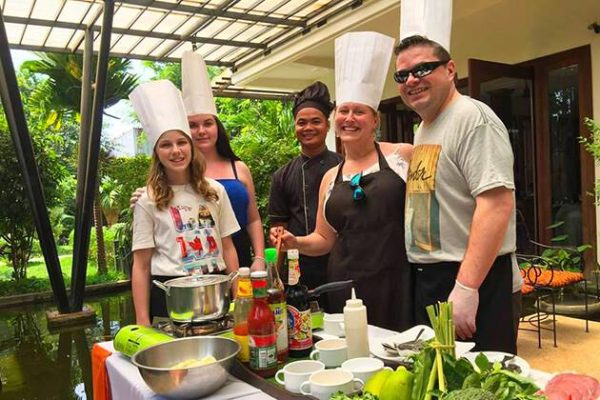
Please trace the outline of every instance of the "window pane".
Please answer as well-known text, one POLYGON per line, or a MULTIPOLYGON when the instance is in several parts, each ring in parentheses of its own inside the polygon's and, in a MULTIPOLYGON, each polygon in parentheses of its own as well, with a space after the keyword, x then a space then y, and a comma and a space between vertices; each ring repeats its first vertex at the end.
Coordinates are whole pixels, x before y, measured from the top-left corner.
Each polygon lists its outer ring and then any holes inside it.
POLYGON ((577 64, 549 71, 549 111, 550 151, 552 194, 552 222, 565 221, 564 225, 553 231, 553 235, 568 234, 567 240, 559 244, 582 245, 581 192, 581 180, 579 135, 578 70, 577 64))

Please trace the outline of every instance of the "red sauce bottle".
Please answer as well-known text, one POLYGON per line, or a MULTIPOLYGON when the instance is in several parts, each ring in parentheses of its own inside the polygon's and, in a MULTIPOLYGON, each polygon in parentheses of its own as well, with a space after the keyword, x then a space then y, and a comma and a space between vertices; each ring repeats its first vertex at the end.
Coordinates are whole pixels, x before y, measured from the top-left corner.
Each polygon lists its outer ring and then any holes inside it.
POLYGON ((268 296, 267 289, 268 291, 267 275, 266 271, 256 271, 251 273, 251 277, 254 300, 252 307, 248 315, 248 337, 250 357, 249 366, 255 373, 262 377, 271 377, 277 372, 277 350, 276 345, 277 333, 274 315, 267 302, 268 296))

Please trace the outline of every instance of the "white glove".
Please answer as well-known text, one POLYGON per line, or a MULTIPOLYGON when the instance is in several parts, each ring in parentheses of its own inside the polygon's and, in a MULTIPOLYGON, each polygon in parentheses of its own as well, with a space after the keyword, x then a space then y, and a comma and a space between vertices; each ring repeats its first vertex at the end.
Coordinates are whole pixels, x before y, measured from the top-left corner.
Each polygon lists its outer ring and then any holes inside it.
POLYGON ((453 317, 457 335, 459 339, 464 340, 472 338, 476 330, 476 316, 479 303, 479 294, 477 289, 467 287, 456 280, 455 285, 447 300, 453 303, 453 317))

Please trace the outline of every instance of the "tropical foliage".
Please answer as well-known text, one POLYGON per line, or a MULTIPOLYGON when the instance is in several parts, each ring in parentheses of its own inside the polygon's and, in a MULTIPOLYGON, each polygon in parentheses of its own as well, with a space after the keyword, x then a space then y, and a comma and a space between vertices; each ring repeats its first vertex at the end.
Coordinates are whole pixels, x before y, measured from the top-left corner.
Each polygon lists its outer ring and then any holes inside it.
MULTIPOLYGON (((31 209, 22 178, 12 139, 7 126, 3 110, 0 109, 0 151, 3 156, 0 159, 0 186, 4 195, 0 196, 0 254, 9 260, 13 268, 13 279, 23 279, 26 275, 26 266, 31 254, 32 246, 35 234, 35 227, 31 209)), ((51 208, 60 203, 59 183, 67 173, 65 166, 60 160, 60 154, 57 150, 60 146, 60 136, 58 132, 49 128, 40 128, 40 121, 30 114, 30 133, 39 169, 47 206, 51 208)))
MULTIPOLYGON (((41 81, 32 92, 31 97, 44 112, 47 124, 60 126, 59 121, 66 117, 78 118, 81 104, 81 92, 83 73, 83 56, 79 54, 36 53, 39 59, 28 61, 23 64, 22 69, 28 73, 48 76, 45 80, 41 81)), ((127 97, 132 90, 138 85, 138 77, 129 72, 130 59, 110 58, 108 66, 104 107, 108 108, 127 97)), ((100 183, 96 186, 93 213, 94 225, 96 229, 96 246, 98 266, 100 273, 107 273, 107 266, 102 226, 104 225, 100 183)), ((101 151, 99 167, 100 172, 107 157, 108 151, 101 151)), ((96 59, 92 59, 92 77, 95 76, 96 59)), ((114 209, 110 208, 111 216, 115 213, 114 209)), ((105 203, 110 204, 105 195, 105 203)), ((102 177, 99 173, 99 182, 102 177)))
MULTIPOLYGON (((589 118, 585 118, 585 124, 591 132, 590 138, 580 137, 580 141, 584 146, 586 150, 590 153, 596 162, 600 162, 600 123, 597 122, 589 118)), ((593 196, 594 195, 596 205, 600 205, 600 179, 596 180, 593 196)))
MULTIPOLYGON (((35 53, 40 59, 27 61, 20 68, 25 72, 43 75, 49 77, 40 82, 32 93, 32 101, 40 106, 39 108, 45 112, 49 122, 60 121, 65 114, 76 116, 80 111, 83 68, 83 56, 79 54, 45 53, 35 53)), ((138 77, 129 72, 130 60, 118 58, 111 58, 108 63, 107 82, 105 97, 105 108, 109 108, 128 95, 138 84, 138 77)), ((93 68, 92 77, 95 77, 95 68, 97 61, 95 57, 92 62, 93 68)))
POLYGON ((279 101, 221 98, 217 98, 217 104, 220 117, 232 139, 232 146, 237 155, 247 164, 253 175, 259 212, 266 224, 268 212, 267 208, 272 174, 280 167, 299 154, 293 128, 294 124, 291 104, 279 101))

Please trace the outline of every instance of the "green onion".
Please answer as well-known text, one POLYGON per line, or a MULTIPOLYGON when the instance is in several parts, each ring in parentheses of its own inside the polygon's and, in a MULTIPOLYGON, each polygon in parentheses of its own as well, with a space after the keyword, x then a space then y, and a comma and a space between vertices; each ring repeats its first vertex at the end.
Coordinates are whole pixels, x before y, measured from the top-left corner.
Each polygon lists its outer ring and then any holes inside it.
POLYGON ((436 380, 437 380, 439 391, 443 393, 447 392, 445 378, 443 371, 443 353, 447 353, 455 357, 455 343, 454 339, 455 329, 452 317, 453 313, 452 303, 438 302, 438 305, 431 305, 426 308, 431 324, 435 334, 435 338, 431 344, 435 351, 435 361, 432 366, 432 368, 428 382, 427 391, 425 396, 425 400, 431 399, 436 380))

